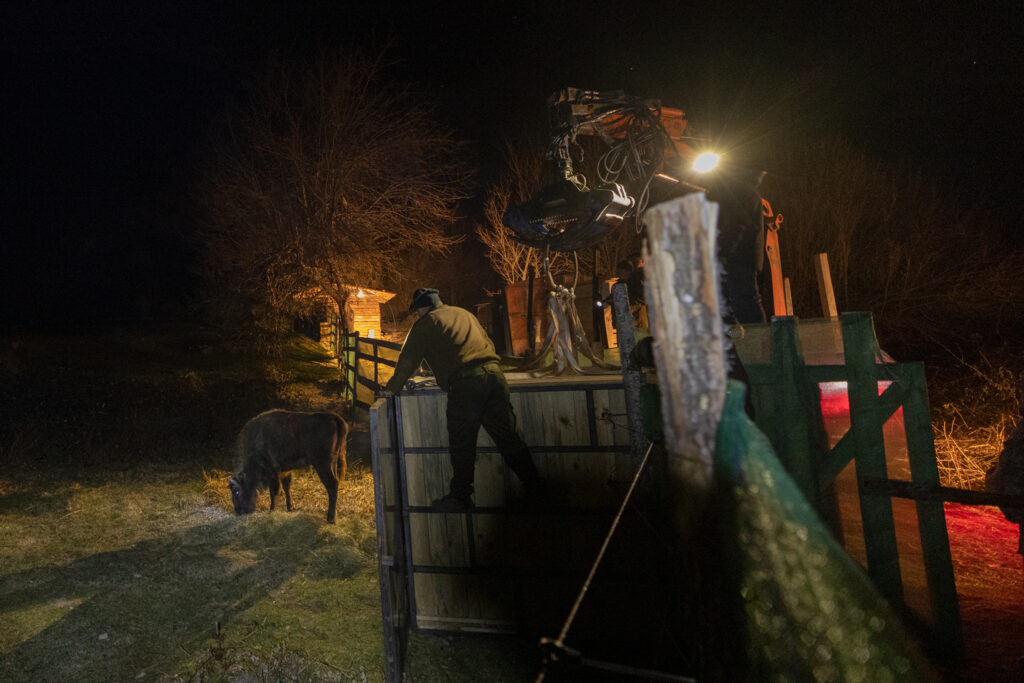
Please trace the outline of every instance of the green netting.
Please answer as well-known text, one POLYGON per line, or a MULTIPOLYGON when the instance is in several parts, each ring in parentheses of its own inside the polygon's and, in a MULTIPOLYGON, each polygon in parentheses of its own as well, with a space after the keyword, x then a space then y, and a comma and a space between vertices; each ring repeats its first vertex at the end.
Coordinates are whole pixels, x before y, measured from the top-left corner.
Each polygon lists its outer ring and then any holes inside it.
POLYGON ((731 546, 722 549, 723 571, 740 593, 745 632, 747 667, 750 680, 800 681, 906 681, 939 680, 907 632, 864 573, 835 540, 778 461, 769 442, 743 412, 745 386, 731 381, 717 436, 715 518, 733 527, 721 536, 731 546))

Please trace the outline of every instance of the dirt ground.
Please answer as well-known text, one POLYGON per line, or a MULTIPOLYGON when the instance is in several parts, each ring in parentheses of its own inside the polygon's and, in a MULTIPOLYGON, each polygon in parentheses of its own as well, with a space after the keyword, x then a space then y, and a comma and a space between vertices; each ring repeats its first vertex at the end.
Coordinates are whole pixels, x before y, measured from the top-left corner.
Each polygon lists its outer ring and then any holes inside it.
POLYGON ((951 682, 971 682, 1024 681, 1024 568, 1021 555, 1017 553, 1018 526, 1006 521, 997 508, 946 503, 946 516, 963 628, 966 658, 962 664, 945 672, 951 682))
MULTIPOLYGON (((1024 563, 1018 552, 1018 526, 1007 521, 997 507, 944 504, 964 641, 963 661, 940 665, 942 676, 954 683, 1024 683, 1024 563)), ((892 503, 905 601, 909 608, 926 622, 930 621, 930 594, 925 572, 915 502, 893 497, 892 503)), ((836 479, 835 488, 846 551, 863 566, 867 564, 857 489, 855 464, 850 463, 836 479)), ((911 480, 902 413, 898 412, 884 427, 887 469, 890 479, 911 480)), ((849 415, 842 410, 826 416, 826 427, 833 446, 849 429, 849 415)))

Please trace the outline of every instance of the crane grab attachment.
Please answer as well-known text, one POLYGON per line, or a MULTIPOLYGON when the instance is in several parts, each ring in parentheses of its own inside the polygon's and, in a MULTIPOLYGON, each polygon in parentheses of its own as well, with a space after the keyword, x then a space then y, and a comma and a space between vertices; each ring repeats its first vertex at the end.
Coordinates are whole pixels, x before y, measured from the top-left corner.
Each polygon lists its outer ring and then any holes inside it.
POLYGON ((503 216, 503 223, 512 230, 517 240, 528 245, 566 252, 592 246, 632 215, 643 214, 652 181, 682 184, 698 190, 704 189, 683 180, 683 160, 691 161, 697 154, 683 139, 687 122, 681 110, 662 107, 658 101, 629 96, 620 91, 603 92, 565 87, 550 97, 548 103, 551 142, 546 154, 548 165, 548 181, 535 197, 521 204, 510 207, 503 216), (578 136, 599 137, 607 147, 590 174, 596 182, 596 188, 580 167, 584 154, 578 136))
POLYGON ((622 224, 635 203, 634 199, 628 195, 622 185, 616 184, 611 187, 582 192, 565 179, 543 188, 536 197, 522 204, 508 208, 503 217, 503 223, 513 231, 517 240, 525 244, 536 247, 547 247, 560 252, 569 252, 592 246, 603 238, 608 230, 622 224))

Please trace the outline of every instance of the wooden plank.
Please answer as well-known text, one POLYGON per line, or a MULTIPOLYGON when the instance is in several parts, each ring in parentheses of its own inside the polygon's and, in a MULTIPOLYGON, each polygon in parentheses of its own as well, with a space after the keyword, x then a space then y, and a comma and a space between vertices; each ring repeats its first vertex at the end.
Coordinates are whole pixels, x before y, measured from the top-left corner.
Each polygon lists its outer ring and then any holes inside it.
POLYGON ((411 453, 405 453, 405 492, 406 498, 405 503, 409 506, 413 507, 429 505, 430 499, 424 479, 424 468, 422 464, 423 454, 411 453))
POLYGON ((473 536, 473 561, 475 566, 496 569, 509 566, 503 555, 503 539, 508 535, 508 522, 505 515, 493 514, 474 514, 472 528, 473 536))
POLYGON ((494 452, 478 453, 475 465, 474 501, 477 506, 486 507, 500 507, 506 505, 508 501, 507 493, 511 490, 517 490, 521 486, 516 477, 506 470, 503 459, 499 453, 494 452))
MULTIPOLYGON (((925 566, 938 643, 944 650, 955 656, 963 655, 964 643, 944 508, 942 502, 918 500, 916 504, 925 566)), ((939 481, 930 412, 928 408, 927 389, 923 364, 915 363, 901 366, 900 383, 906 387, 903 411, 912 480, 915 485, 937 486, 939 481)))
POLYGON ((357 359, 369 361, 383 367, 393 368, 397 365, 397 361, 392 360, 380 357, 375 357, 371 355, 361 354, 357 354, 357 359))
POLYGON ((403 393, 399 398, 402 407, 405 447, 427 447, 448 448, 447 424, 445 415, 446 403, 446 395, 439 393, 430 394, 417 392, 403 393))
POLYGON ((827 253, 820 253, 815 256, 814 262, 823 316, 830 318, 836 318, 838 315, 827 253))
POLYGON ((523 437, 528 444, 558 445, 589 445, 589 426, 587 409, 584 393, 577 391, 559 391, 513 395, 513 405, 517 418, 517 424, 523 437))
MULTIPOLYGON (((848 372, 848 394, 850 402, 851 431, 856 448, 856 468, 859 477, 887 477, 882 416, 878 399, 878 373, 876 365, 877 345, 870 313, 845 313, 840 316, 843 331, 844 357, 848 372)), ((902 603, 903 593, 893 513, 891 501, 869 496, 860 491, 860 502, 867 557, 867 570, 882 594, 894 604, 902 603)))
POLYGON ((776 316, 772 322, 772 366, 777 370, 775 400, 780 409, 777 417, 775 449, 782 463, 812 506, 819 510, 819 494, 815 469, 812 456, 812 444, 810 414, 818 414, 812 404, 802 371, 802 362, 797 338, 795 318, 787 316, 776 316))
MULTIPOLYGON (((856 439, 849 430, 832 448, 818 457, 817 467, 819 487, 824 490, 856 455, 856 439)), ((884 422, 890 419, 902 405, 905 394, 905 386, 897 382, 892 382, 878 397, 877 408, 879 419, 884 422)), ((813 372, 822 368, 812 368, 809 374, 819 381, 846 381, 845 367, 839 366, 845 372, 839 373, 830 370, 826 373, 813 372), (830 379, 820 380, 823 374, 830 379)), ((887 372, 898 373, 899 364, 889 364, 884 366, 887 372)), ((883 387, 880 381, 877 386, 883 387)))
POLYGON ((861 484, 865 492, 874 495, 896 497, 929 502, 948 502, 966 505, 991 506, 1024 506, 1024 496, 995 493, 935 485, 916 483, 912 481, 869 477, 861 479, 861 484))
POLYGON ((450 595, 452 590, 459 590, 465 595, 487 596, 486 603, 474 616, 460 616, 451 613, 447 602, 434 605, 436 611, 428 613, 422 612, 417 615, 416 623, 417 627, 424 630, 505 634, 515 633, 517 624, 511 598, 501 581, 488 577, 456 577, 434 574, 420 574, 416 576, 417 590, 429 591, 433 594, 450 595), (453 578, 459 580, 453 583, 453 578))
POLYGON ((472 565, 468 532, 467 515, 462 513, 438 513, 432 512, 410 512, 410 527, 413 538, 419 545, 417 554, 415 545, 412 561, 414 565, 422 565, 448 567, 467 567, 472 565))
MULTIPOLYGON (((606 305, 602 307, 602 317, 604 326, 605 336, 608 348, 618 348, 618 340, 612 310, 610 306, 606 305)), ((608 301, 611 293, 611 287, 618 279, 606 280, 603 287, 602 298, 603 301, 608 301)))
POLYGON ((384 632, 385 676, 388 683, 400 683, 402 676, 403 660, 408 627, 406 611, 408 603, 404 564, 401 560, 404 547, 404 539, 397 512, 394 508, 397 498, 395 453, 392 444, 390 406, 383 400, 377 400, 370 412, 371 450, 371 463, 374 487, 375 519, 378 531, 378 571, 384 632))
POLYGON ((819 460, 817 476, 821 493, 837 478, 842 470, 856 457, 856 448, 855 439, 849 431, 819 460))
POLYGON ((774 315, 779 316, 792 315, 788 309, 784 289, 779 240, 777 230, 768 228, 765 232, 765 249, 770 270, 773 299, 773 309, 774 315))
MULTIPOLYGON (((511 619, 511 586, 509 576, 489 583, 471 571, 516 568, 548 575, 589 564, 604 532, 597 516, 575 518, 571 515, 495 514, 492 510, 508 503, 521 485, 505 466, 488 436, 481 430, 475 480, 477 510, 470 514, 442 514, 422 509, 446 491, 451 474, 444 414, 446 396, 436 389, 406 392, 395 399, 401 410, 401 442, 405 459, 404 505, 411 506, 407 519, 415 620, 419 628, 469 630, 507 629, 511 619), (434 571, 434 567, 451 568, 448 573, 434 571)), ((521 426, 531 425, 529 441, 542 474, 553 479, 560 509, 578 505, 586 510, 617 505, 621 495, 616 483, 628 467, 628 452, 590 452, 603 439, 605 447, 628 444, 626 434, 596 420, 597 409, 623 413, 622 391, 613 379, 533 380, 513 390, 512 398, 521 426), (544 447, 582 449, 570 452, 548 452, 544 447)))

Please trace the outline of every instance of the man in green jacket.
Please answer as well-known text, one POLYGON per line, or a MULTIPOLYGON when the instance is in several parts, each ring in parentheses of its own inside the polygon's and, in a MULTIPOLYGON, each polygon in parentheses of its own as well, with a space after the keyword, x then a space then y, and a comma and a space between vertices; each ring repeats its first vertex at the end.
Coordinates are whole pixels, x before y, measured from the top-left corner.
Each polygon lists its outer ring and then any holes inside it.
POLYGON ((419 316, 404 344, 393 375, 385 390, 397 395, 424 359, 428 363, 440 387, 448 393, 446 413, 450 455, 453 472, 449 494, 432 502, 434 508, 446 512, 463 512, 471 509, 478 433, 481 425, 492 438, 507 465, 522 481, 528 496, 535 498, 542 495, 542 483, 528 447, 516 430, 516 418, 510 402, 510 393, 492 342, 474 315, 464 309, 443 304, 436 289, 421 288, 414 293, 411 307, 419 316))

